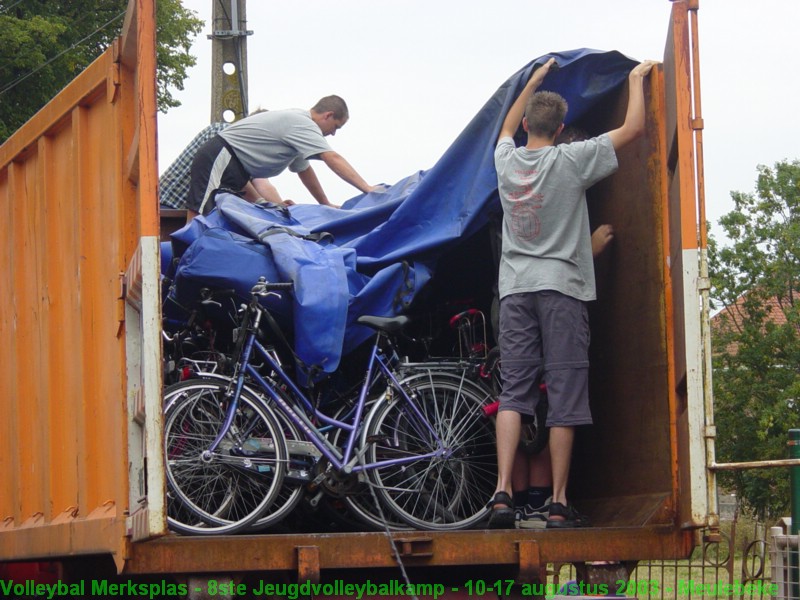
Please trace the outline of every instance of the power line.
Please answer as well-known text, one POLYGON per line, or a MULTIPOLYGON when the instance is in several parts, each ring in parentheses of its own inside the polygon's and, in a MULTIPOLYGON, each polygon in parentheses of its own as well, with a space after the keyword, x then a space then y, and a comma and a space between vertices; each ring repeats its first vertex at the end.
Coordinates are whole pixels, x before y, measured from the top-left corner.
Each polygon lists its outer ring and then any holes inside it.
MULTIPOLYGON (((96 34, 100 32, 124 16, 126 11, 122 12, 94 31, 61 52, 32 71, 19 77, 5 86, 0 91, 0 95, 2 95, 29 77, 33 75, 59 58, 68 52, 72 50, 96 34)), ((23 0, 18 0, 18 3, 23 0)))
POLYGON ((16 0, 18 1, 9 6, 4 8, 4 9, 2 10, 9 11, 22 2, 24 0, 16 0))

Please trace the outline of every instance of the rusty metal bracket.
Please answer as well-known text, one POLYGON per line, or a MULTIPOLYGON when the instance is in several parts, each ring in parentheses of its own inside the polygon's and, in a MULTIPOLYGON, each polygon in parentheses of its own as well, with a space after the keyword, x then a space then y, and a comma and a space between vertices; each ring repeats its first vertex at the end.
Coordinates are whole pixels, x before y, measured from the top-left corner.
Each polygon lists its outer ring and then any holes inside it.
POLYGON ((401 558, 424 557, 433 557, 433 538, 418 538, 402 539, 394 539, 398 553, 401 558))
POLYGON ((297 556, 298 583, 303 583, 307 581, 313 583, 319 583, 320 579, 320 569, 319 546, 296 546, 297 556))
POLYGON ((119 96, 119 90, 121 83, 119 63, 114 62, 109 68, 106 80, 106 93, 107 101, 111 104, 115 103, 119 96))
POLYGON ((546 582, 546 563, 543 562, 538 544, 536 540, 520 540, 518 544, 519 564, 518 581, 524 583, 546 582))
POLYGON ((723 540, 722 535, 718 527, 712 527, 703 534, 702 541, 704 546, 707 544, 718 544, 723 540))

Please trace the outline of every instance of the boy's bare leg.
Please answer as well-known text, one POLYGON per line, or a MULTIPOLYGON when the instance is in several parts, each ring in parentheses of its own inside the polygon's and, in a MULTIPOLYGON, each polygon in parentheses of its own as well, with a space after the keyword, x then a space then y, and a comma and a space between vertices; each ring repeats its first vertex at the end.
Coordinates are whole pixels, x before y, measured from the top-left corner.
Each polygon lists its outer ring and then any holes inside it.
POLYGON ((511 479, 513 492, 516 493, 525 490, 529 487, 529 478, 530 468, 528 455, 518 447, 515 453, 515 457, 513 466, 511 479))
POLYGON ((565 505, 568 504, 566 493, 571 460, 571 454, 573 445, 575 428, 573 427, 551 427, 550 431, 549 446, 551 457, 553 484, 553 502, 558 502, 565 505))
POLYGON ((514 462, 520 436, 521 420, 520 414, 509 410, 497 412, 496 423, 497 451, 498 465, 498 481, 496 491, 503 491, 512 495, 512 475, 514 462))
POLYGON ((550 451, 547 445, 540 453, 530 457, 528 461, 529 472, 528 475, 528 482, 530 487, 552 487, 553 482, 550 451))

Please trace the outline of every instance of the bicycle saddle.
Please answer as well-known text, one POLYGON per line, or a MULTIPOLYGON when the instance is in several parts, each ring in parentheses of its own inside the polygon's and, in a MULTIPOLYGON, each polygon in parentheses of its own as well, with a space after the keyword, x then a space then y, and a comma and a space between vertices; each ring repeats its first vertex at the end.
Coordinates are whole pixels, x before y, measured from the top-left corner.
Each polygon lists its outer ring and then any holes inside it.
POLYGON ((386 317, 370 316, 366 315, 358 318, 357 323, 368 326, 373 329, 383 331, 392 334, 398 332, 410 322, 410 319, 406 316, 386 317))

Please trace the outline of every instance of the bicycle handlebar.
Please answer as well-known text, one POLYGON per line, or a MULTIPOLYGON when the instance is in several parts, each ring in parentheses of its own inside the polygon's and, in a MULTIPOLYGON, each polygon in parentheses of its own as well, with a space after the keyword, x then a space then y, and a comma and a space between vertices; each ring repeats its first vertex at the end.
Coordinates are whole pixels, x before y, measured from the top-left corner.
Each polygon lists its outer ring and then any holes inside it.
POLYGON ((293 282, 281 282, 273 283, 267 282, 265 278, 261 277, 251 290, 251 294, 261 296, 265 296, 273 292, 284 290, 292 290, 294 285, 293 282))

